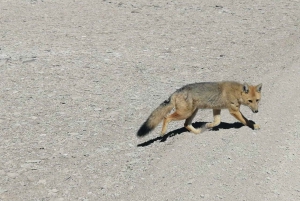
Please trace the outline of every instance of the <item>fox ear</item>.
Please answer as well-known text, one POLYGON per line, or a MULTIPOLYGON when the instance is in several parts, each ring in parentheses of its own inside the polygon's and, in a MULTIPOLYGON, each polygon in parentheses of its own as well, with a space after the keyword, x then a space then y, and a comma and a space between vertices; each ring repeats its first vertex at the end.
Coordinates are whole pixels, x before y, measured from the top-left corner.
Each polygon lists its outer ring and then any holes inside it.
POLYGON ((260 93, 262 88, 262 83, 256 86, 256 91, 260 93))
POLYGON ((249 85, 246 83, 244 83, 243 88, 243 92, 248 93, 249 91, 249 85))

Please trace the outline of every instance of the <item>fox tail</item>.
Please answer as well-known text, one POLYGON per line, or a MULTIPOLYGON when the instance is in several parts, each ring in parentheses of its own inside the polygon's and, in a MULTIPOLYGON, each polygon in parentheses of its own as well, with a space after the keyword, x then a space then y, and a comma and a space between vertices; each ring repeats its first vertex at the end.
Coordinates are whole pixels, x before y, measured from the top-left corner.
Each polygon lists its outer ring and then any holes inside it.
POLYGON ((148 118, 142 125, 138 131, 137 134, 138 137, 142 137, 146 135, 154 129, 163 119, 174 107, 175 106, 174 101, 173 94, 169 99, 160 104, 150 115, 148 118))

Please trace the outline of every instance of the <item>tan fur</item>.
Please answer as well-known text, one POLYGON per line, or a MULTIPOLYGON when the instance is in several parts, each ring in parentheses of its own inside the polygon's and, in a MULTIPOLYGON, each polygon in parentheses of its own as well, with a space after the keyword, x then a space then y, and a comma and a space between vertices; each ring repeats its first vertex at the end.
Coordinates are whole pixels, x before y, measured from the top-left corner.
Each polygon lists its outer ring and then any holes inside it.
POLYGON ((201 129, 195 129, 191 123, 196 114, 199 109, 213 109, 213 113, 214 121, 205 125, 206 128, 212 128, 219 125, 221 121, 220 117, 221 109, 228 109, 230 113, 238 120, 244 124, 254 129, 260 129, 259 125, 245 118, 242 114, 239 109, 241 105, 248 106, 254 113, 258 112, 258 104, 261 98, 261 92, 262 84, 255 86, 246 84, 241 84, 237 82, 223 81, 225 82, 218 82, 196 83, 187 85, 179 89, 171 95, 169 99, 163 103, 155 110, 152 113, 147 120, 141 127, 138 132, 138 136, 143 136, 150 132, 153 129, 163 120, 163 124, 161 133, 163 136, 166 132, 168 123, 175 120, 185 120, 184 126, 191 132, 197 134, 201 132, 201 129), (174 113, 167 115, 174 107, 175 109, 174 113))

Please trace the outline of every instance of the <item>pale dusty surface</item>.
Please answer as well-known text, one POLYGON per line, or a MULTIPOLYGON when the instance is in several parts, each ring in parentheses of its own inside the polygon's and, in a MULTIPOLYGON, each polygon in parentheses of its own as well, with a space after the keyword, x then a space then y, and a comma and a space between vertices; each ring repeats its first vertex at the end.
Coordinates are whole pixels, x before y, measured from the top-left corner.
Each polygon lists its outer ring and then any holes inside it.
MULTIPOLYGON (((259 1, 193 1, 131 0, 127 1, 115 0, 60 1, 56 0, 0 0, 0 197, 1 201, 13 201, 118 200, 186 200, 266 201, 280 200, 295 201, 300 200, 300 53, 300 4, 299 0, 259 1), (236 128, 235 120, 226 110, 222 111, 222 126, 217 131, 207 131, 195 136, 183 129, 183 122, 170 122, 168 138, 158 138, 161 125, 143 139, 136 138, 136 132, 151 112, 175 90, 185 84, 203 81, 216 81, 231 80, 256 84, 263 82, 263 96, 259 113, 254 114, 247 108, 241 108, 244 115, 261 125, 261 130, 254 131, 247 127, 236 128)), ((198 111, 195 122, 207 122, 212 120, 212 111, 198 111)))

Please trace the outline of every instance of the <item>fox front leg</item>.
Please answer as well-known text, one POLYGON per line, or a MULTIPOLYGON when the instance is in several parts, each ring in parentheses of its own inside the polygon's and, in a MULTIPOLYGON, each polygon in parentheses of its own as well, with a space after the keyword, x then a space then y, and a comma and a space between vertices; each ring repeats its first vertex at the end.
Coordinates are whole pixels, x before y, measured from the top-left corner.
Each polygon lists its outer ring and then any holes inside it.
POLYGON ((256 122, 250 121, 246 118, 243 115, 239 110, 236 110, 230 109, 230 114, 233 116, 242 123, 247 126, 255 130, 261 129, 259 128, 261 127, 257 124, 254 123, 256 122))

